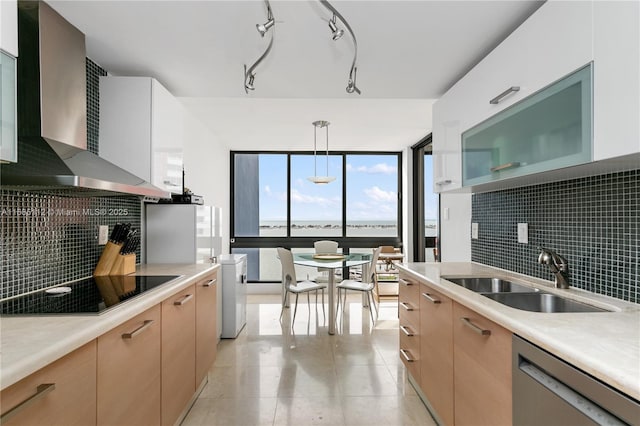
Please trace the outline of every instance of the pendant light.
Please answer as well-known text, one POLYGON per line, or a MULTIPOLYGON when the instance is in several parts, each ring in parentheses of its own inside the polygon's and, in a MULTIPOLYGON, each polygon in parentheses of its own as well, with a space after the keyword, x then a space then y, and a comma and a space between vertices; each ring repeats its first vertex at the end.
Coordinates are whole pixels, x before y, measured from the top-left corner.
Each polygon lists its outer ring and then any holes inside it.
POLYGON ((337 179, 333 176, 329 176, 329 161, 328 138, 328 127, 330 123, 328 121, 321 120, 312 122, 314 128, 314 176, 308 177, 307 179, 312 182, 316 184, 327 184, 337 179), (317 134, 318 128, 326 128, 326 176, 318 176, 317 169, 317 134))

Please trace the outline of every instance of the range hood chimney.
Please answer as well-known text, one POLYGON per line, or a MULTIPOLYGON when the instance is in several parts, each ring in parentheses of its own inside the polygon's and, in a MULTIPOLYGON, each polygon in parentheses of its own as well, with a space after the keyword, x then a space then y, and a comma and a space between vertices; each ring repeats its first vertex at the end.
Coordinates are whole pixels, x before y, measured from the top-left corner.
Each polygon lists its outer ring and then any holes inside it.
POLYGON ((105 195, 130 194, 149 197, 147 199, 171 198, 171 194, 118 167, 87 150, 86 59, 85 36, 43 1, 18 1, 19 57, 17 63, 18 126, 18 163, 0 165, 2 188, 12 188, 26 190, 73 188, 105 195))

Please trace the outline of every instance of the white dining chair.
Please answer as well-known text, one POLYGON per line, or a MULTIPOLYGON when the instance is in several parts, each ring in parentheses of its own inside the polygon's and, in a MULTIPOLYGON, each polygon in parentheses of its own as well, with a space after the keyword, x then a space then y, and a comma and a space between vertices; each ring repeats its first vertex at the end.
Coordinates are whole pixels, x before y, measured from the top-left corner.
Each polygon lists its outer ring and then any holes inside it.
POLYGON ((282 280, 284 288, 284 293, 282 301, 282 306, 280 318, 282 318, 288 294, 292 293, 296 295, 294 313, 292 321, 292 326, 295 321, 295 317, 297 312, 298 299, 299 293, 307 293, 308 305, 310 310, 310 302, 309 293, 315 290, 316 296, 316 309, 317 307, 317 294, 318 290, 322 290, 322 299, 323 317, 325 316, 324 301, 324 290, 327 286, 324 284, 316 283, 311 281, 305 280, 298 282, 296 277, 295 268, 291 251, 282 247, 278 247, 277 250, 278 256, 282 266, 282 280))
POLYGON ((338 300, 337 311, 339 311, 341 296, 341 292, 343 295, 342 308, 344 313, 346 302, 346 298, 347 290, 357 291, 366 293, 369 301, 369 308, 372 320, 375 321, 373 314, 372 305, 376 312, 376 318, 378 314, 378 308, 375 303, 373 292, 376 286, 377 281, 376 266, 381 249, 381 247, 373 249, 373 253, 367 276, 363 275, 361 280, 344 280, 336 286, 338 292, 337 297, 338 300))
MULTIPOLYGON (((339 244, 337 242, 329 240, 314 241, 314 249, 316 254, 334 254, 338 252, 338 248, 339 244)), ((328 283, 328 280, 330 271, 325 268, 317 268, 317 270, 320 274, 313 280, 317 283, 328 283)), ((336 275, 339 271, 335 271, 336 275)))

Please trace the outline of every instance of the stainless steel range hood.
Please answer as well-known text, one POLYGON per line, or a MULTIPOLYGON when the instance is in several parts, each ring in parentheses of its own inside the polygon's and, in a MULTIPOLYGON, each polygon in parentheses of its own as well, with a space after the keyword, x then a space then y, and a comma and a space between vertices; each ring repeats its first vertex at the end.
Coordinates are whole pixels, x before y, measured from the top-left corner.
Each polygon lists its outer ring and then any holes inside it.
POLYGON ((18 1, 19 58, 17 62, 18 126, 18 163, 0 165, 2 187, 27 190, 77 188, 105 195, 133 194, 152 198, 171 198, 171 194, 118 167, 87 150, 86 57, 85 36, 45 3, 38 1, 18 1))

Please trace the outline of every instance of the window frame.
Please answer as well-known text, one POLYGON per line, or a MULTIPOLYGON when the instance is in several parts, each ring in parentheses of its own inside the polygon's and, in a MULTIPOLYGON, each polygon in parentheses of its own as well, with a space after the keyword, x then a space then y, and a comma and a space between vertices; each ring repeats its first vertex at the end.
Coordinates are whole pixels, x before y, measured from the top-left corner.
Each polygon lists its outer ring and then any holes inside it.
MULTIPOLYGON (((253 150, 232 150, 230 154, 230 216, 229 220, 230 228, 230 250, 250 248, 274 248, 278 247, 295 248, 312 248, 314 242, 326 237, 320 236, 291 236, 291 156, 296 155, 313 155, 313 151, 253 150), (287 181, 286 185, 287 191, 287 236, 271 237, 258 236, 252 237, 241 237, 235 236, 235 156, 244 154, 278 154, 287 156, 287 181)), ((341 209, 342 235, 327 237, 326 238, 337 241, 345 253, 349 253, 349 249, 373 248, 382 245, 402 246, 403 223, 402 208, 402 151, 329 151, 329 155, 342 156, 342 204, 341 209), (346 237, 347 214, 346 210, 347 202, 347 157, 350 155, 376 156, 385 155, 395 156, 397 163, 397 235, 392 237, 346 237)), ((253 282, 275 282, 273 281, 249 281, 253 282)))

